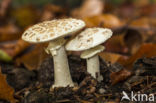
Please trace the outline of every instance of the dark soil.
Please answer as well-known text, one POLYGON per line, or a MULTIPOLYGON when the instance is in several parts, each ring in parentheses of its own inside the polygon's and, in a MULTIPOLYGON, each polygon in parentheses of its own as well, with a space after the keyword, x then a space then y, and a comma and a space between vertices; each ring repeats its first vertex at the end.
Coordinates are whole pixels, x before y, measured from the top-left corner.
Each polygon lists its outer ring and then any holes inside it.
MULTIPOLYGON (((133 75, 126 80, 115 85, 111 85, 110 74, 110 73, 115 72, 117 72, 123 69, 125 69, 119 64, 111 64, 101 59, 100 60, 100 67, 101 73, 104 79, 102 82, 99 82, 90 76, 86 71, 86 62, 78 57, 74 56, 69 56, 69 62, 72 78, 74 82, 78 84, 78 86, 73 88, 68 87, 64 88, 56 88, 52 91, 49 91, 50 86, 52 85, 54 80, 53 67, 53 62, 52 58, 48 58, 41 64, 39 68, 36 69, 36 71, 30 71, 23 67, 18 68, 12 65, 13 64, 8 65, 3 63, 2 68, 2 72, 6 74, 7 74, 7 80, 10 85, 15 89, 15 98, 19 100, 20 102, 18 103, 105 103, 108 101, 114 101, 114 103, 129 103, 126 101, 120 102, 122 95, 122 91, 127 91, 125 92, 130 93, 132 91, 136 92, 140 91, 143 93, 156 93, 156 76, 155 78, 156 73, 155 68, 156 70, 156 57, 150 58, 143 58, 136 61, 132 69, 133 75)), ((7 101, 1 100, 0 99, 0 103, 8 103, 7 101)))

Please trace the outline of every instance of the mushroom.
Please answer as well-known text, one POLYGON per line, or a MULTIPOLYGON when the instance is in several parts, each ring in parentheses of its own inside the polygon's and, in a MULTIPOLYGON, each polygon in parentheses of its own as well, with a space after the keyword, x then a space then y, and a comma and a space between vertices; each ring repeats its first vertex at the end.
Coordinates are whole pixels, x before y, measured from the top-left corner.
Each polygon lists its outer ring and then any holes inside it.
POLYGON ((67 55, 65 50, 64 45, 66 41, 64 38, 65 37, 72 35, 78 32, 83 28, 85 27, 85 23, 81 20, 70 18, 68 19, 58 19, 49 21, 45 21, 41 23, 35 25, 29 28, 23 33, 22 38, 24 40, 31 43, 38 43, 49 42, 49 44, 46 50, 46 52, 51 54, 53 56, 54 66, 54 83, 52 87, 50 88, 59 87, 74 86, 74 84, 71 77, 68 62, 67 55))
POLYGON ((88 28, 82 32, 73 39, 68 42, 65 47, 66 47, 66 50, 71 51, 83 51, 81 55, 82 60, 83 59, 87 59, 87 72, 91 74, 94 78, 97 78, 100 82, 102 78, 102 76, 100 76, 100 69, 98 53, 104 50, 104 46, 100 45, 101 44, 105 42, 107 40, 112 36, 112 31, 110 29, 104 28, 99 28, 93 27, 95 28, 88 28))

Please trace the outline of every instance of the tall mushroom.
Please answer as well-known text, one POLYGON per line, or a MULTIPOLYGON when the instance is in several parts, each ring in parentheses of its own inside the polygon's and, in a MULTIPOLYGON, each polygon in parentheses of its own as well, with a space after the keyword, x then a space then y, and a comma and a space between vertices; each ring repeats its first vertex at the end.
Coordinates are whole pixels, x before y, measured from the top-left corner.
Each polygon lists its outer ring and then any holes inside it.
POLYGON ((104 46, 100 45, 101 44, 103 43, 112 36, 112 31, 110 29, 102 28, 97 28, 93 27, 95 28, 88 28, 82 32, 73 39, 68 42, 65 47, 66 47, 66 50, 71 51, 83 51, 81 55, 81 58, 86 59, 87 59, 87 72, 88 72, 95 78, 99 79, 101 78, 100 73, 100 69, 98 53, 104 50, 104 46))
POLYGON ((57 87, 63 87, 70 86, 74 86, 70 73, 67 56, 66 53, 64 46, 64 45, 66 41, 64 38, 64 37, 72 35, 78 32, 83 28, 85 27, 85 23, 81 20, 70 18, 68 19, 58 19, 50 21, 45 21, 41 23, 35 25, 29 28, 23 33, 22 38, 24 40, 31 43, 38 43, 49 42, 49 44, 46 50, 48 54, 49 53, 53 56, 54 64, 54 84, 52 87, 52 88, 57 87))

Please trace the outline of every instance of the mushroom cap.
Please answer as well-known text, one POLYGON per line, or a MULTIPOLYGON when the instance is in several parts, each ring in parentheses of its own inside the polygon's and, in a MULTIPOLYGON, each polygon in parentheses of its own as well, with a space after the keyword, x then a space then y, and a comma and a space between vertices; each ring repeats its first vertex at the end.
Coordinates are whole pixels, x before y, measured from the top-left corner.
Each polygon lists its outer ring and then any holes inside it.
POLYGON ((99 45, 95 47, 87 50, 83 52, 82 53, 80 57, 83 59, 86 59, 91 57, 101 52, 105 49, 105 47, 101 45, 99 45))
POLYGON ((32 26, 25 31, 22 36, 22 39, 28 42, 33 43, 47 42, 59 38, 71 35, 79 31, 83 28, 85 27, 85 23, 81 20, 70 18, 66 19, 57 19, 49 21, 45 21, 41 23, 36 24, 32 26))
POLYGON ((112 36, 112 31, 110 29, 104 28, 99 28, 93 27, 95 28, 88 28, 83 31, 77 36, 73 39, 69 41, 66 45, 66 50, 71 51, 81 51, 86 50, 91 48, 95 48, 94 47, 103 43, 107 40, 112 36))

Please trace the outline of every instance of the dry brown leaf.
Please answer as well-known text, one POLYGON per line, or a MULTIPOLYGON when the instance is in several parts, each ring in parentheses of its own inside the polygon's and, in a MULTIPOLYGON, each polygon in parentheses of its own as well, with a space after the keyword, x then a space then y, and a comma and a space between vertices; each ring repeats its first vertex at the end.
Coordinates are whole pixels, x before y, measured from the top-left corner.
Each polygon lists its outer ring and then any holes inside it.
POLYGON ((12 103, 16 103, 16 101, 13 96, 14 94, 14 89, 8 85, 7 81, 6 80, 6 76, 1 73, 1 67, 0 69, 0 99, 3 99, 11 102, 12 103))
POLYGON ((156 11, 155 13, 156 9, 156 4, 149 4, 147 5, 146 5, 142 7, 141 7, 140 11, 141 9, 141 15, 147 16, 150 17, 148 16, 152 17, 155 17, 156 15, 156 11))
POLYGON ((4 17, 8 8, 11 3, 12 0, 2 0, 0 4, 0 17, 4 17))
POLYGON ((125 36, 121 34, 122 35, 115 35, 108 40, 105 44, 104 46, 106 47, 106 51, 118 53, 124 53, 122 54, 127 53, 128 53, 128 49, 125 44, 124 41, 123 37, 125 36))
POLYGON ((131 22, 129 26, 129 27, 133 28, 144 29, 148 30, 150 27, 149 22, 150 24, 149 20, 150 19, 146 17, 143 17, 136 19, 131 22))
POLYGON ((123 69, 118 72, 112 72, 110 75, 111 80, 112 84, 113 85, 114 85, 119 82, 125 80, 129 77, 130 77, 132 73, 129 71, 125 69, 123 69))
POLYGON ((47 4, 49 5, 45 5, 42 15, 40 19, 42 20, 40 21, 50 20, 56 17, 56 15, 59 16, 57 15, 58 13, 60 17, 63 17, 66 11, 65 9, 59 6, 51 4, 47 4))
POLYGON ((30 44, 26 42, 21 39, 19 39, 16 43, 12 43, 12 42, 6 44, 0 45, 0 49, 1 49, 7 53, 8 55, 12 57, 12 58, 16 56, 22 52, 29 46, 30 46, 30 44))
POLYGON ((120 103, 116 101, 107 101, 109 102, 105 102, 108 103, 120 103))
POLYGON ((149 57, 156 56, 156 44, 153 44, 149 43, 147 44, 143 44, 136 53, 129 58, 125 61, 125 60, 121 58, 117 61, 125 67, 131 69, 133 65, 134 62, 138 59, 144 57, 149 57))
POLYGON ((90 17, 87 17, 82 19, 86 22, 86 26, 89 27, 97 27, 98 26, 106 28, 112 28, 113 29, 122 27, 124 24, 124 22, 121 22, 119 18, 114 15, 110 14, 101 14, 103 15, 99 15, 90 17))
POLYGON ((81 103, 92 103, 92 102, 80 99, 80 98, 76 96, 76 99, 81 103))
POLYGON ((135 3, 136 6, 139 7, 140 7, 150 4, 150 0, 136 0, 135 3))
POLYGON ((137 13, 136 7, 133 3, 127 2, 126 2, 122 4, 118 7, 118 13, 117 11, 118 14, 116 15, 121 15, 121 17, 122 17, 126 20, 128 21, 132 18, 136 16, 137 16, 138 12, 137 13))
POLYGON ((145 36, 138 31, 139 30, 133 29, 128 29, 124 35, 124 42, 127 47, 128 47, 129 51, 129 53, 133 54, 136 53, 136 52, 139 48, 143 42, 143 38, 145 38, 142 36, 145 36))
POLYGON ((16 20, 18 25, 22 27, 26 27, 31 25, 37 22, 38 21, 40 16, 39 17, 39 13, 37 9, 32 6, 28 5, 29 6, 24 6, 20 7, 15 10, 12 11, 12 15, 16 20))
POLYGON ((14 24, 10 23, 8 25, 1 27, 0 28, 0 42, 13 40, 17 40, 20 36, 21 32, 20 34, 20 31, 14 24))
POLYGON ((115 53, 105 52, 101 52, 99 55, 101 58, 107 61, 109 61, 113 64, 116 63, 119 58, 123 57, 124 58, 128 58, 125 56, 123 56, 119 54, 115 53))
POLYGON ((104 7, 104 2, 101 0, 85 0, 81 7, 82 8, 80 8, 73 10, 71 15, 74 17, 76 17, 79 18, 77 17, 81 18, 93 16, 97 15, 102 14, 104 7))
POLYGON ((14 52, 13 57, 17 56, 18 54, 22 52, 27 48, 31 45, 30 44, 26 42, 21 39, 19 39, 16 44, 15 49, 14 47, 14 52))
POLYGON ((48 45, 46 44, 38 44, 34 49, 21 57, 16 59, 16 63, 17 65, 24 64, 25 67, 30 70, 34 70, 37 69, 37 68, 47 56, 47 54, 46 54, 44 49, 45 45, 48 45))
POLYGON ((150 18, 150 23, 155 29, 156 27, 156 18, 150 18))

